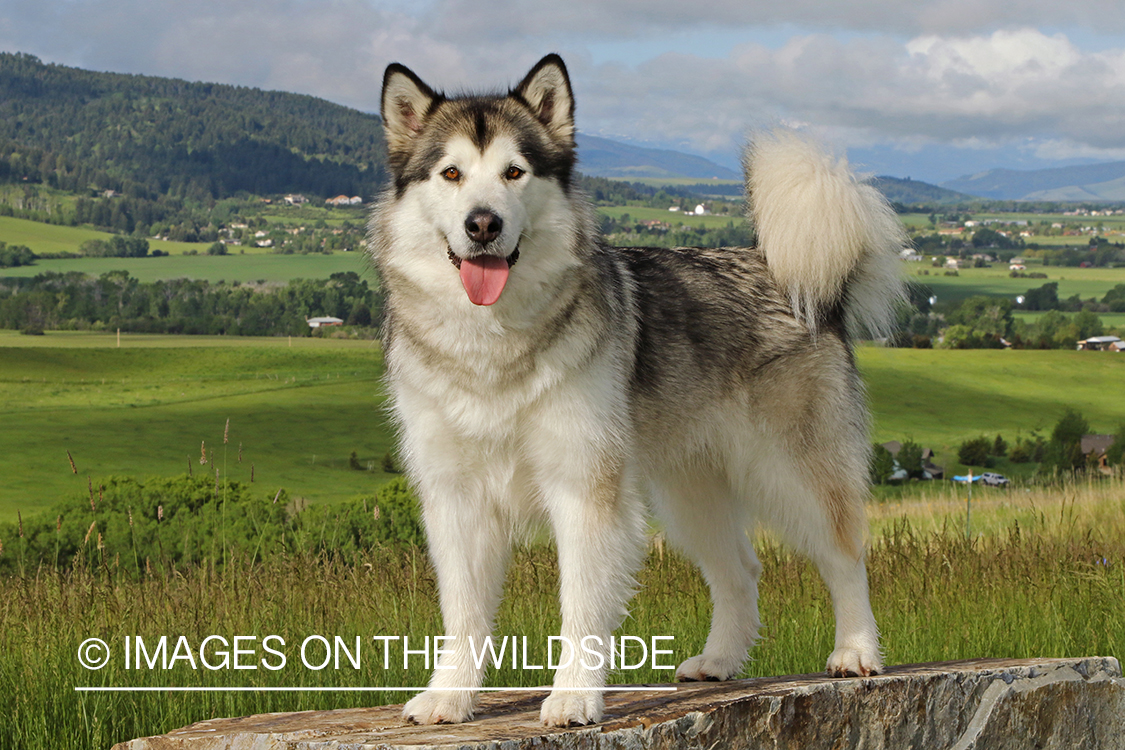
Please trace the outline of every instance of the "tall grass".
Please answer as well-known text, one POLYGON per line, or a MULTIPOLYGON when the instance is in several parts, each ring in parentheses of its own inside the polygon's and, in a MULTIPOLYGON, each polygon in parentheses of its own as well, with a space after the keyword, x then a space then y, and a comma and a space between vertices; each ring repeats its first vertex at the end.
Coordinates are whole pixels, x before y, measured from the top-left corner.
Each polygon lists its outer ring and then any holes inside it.
MULTIPOLYGON (((137 736, 156 734, 210 717, 402 702, 408 695, 396 692, 356 693, 77 693, 75 686, 420 686, 429 678, 420 656, 403 669, 400 650, 393 650, 389 670, 371 636, 410 636, 414 649, 424 636, 442 633, 434 578, 424 552, 412 547, 382 547, 345 557, 310 552, 228 560, 222 569, 207 563, 137 580, 132 564, 90 546, 68 572, 45 566, 0 582, 0 748, 98 748, 137 736), (125 636, 185 636, 195 647, 207 635, 256 636, 256 653, 242 663, 259 664, 262 637, 272 634, 285 638, 288 663, 283 670, 192 670, 182 659, 172 670, 125 669, 120 651, 125 636), (313 634, 363 639, 362 668, 310 670, 299 663, 299 642, 313 634), (76 658, 80 642, 99 636, 118 652, 100 672, 83 669, 76 658)), ((868 564, 873 600, 888 664, 981 657, 1125 656, 1125 506, 1120 483, 1013 497, 979 509, 980 533, 969 537, 941 503, 873 506, 875 524, 868 564)), ((763 636, 744 675, 755 676, 819 672, 834 642, 831 605, 817 573, 803 558, 761 535, 763 636)), ((654 545, 639 578, 639 589, 621 633, 638 636, 673 635, 671 665, 699 651, 706 637, 710 611, 707 587, 693 566, 662 545, 654 545)), ((513 557, 495 633, 528 638, 528 664, 544 665, 546 640, 559 626, 555 553, 548 544, 520 548, 513 557)), ((550 683, 549 671, 506 667, 490 672, 489 685, 532 686, 550 683)), ((614 673, 615 683, 668 682, 671 672, 642 669, 614 673)))

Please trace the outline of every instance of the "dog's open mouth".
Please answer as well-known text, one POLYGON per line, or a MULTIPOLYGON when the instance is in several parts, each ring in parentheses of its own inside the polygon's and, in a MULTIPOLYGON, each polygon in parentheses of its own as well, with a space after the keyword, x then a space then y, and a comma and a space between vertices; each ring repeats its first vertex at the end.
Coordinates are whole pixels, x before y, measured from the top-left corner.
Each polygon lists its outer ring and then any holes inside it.
POLYGON ((519 249, 518 245, 507 258, 484 254, 462 259, 450 248, 447 253, 453 265, 459 270, 462 283, 471 302, 477 305, 486 306, 494 304, 499 298, 507 282, 510 268, 519 258, 519 249))

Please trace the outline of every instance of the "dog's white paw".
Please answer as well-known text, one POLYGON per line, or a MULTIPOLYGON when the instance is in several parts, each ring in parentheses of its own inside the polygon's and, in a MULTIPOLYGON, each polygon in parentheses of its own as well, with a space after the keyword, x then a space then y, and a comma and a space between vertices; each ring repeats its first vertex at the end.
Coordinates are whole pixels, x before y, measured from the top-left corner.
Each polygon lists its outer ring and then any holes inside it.
POLYGON ((412 698, 404 707, 402 716, 405 720, 419 724, 461 723, 473 719, 474 693, 466 691, 428 690, 412 698))
POLYGON ((685 660, 676 670, 676 680, 681 681, 723 681, 731 679, 738 674, 741 670, 744 659, 708 657, 705 653, 685 660))
POLYGON ((869 676, 881 673, 883 669, 881 657, 877 647, 860 648, 856 647, 839 647, 829 657, 827 663, 827 672, 830 676, 839 677, 869 676))
POLYGON ((542 704, 540 719, 545 726, 561 727, 580 726, 596 723, 601 719, 604 707, 604 700, 600 690, 554 690, 542 704))

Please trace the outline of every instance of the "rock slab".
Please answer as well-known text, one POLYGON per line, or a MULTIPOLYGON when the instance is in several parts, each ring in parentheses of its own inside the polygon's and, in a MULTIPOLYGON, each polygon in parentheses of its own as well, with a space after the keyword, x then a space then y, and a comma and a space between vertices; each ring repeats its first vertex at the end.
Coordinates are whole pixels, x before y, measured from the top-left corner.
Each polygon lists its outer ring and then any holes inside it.
POLYGON ((1125 750, 1125 686, 1118 661, 1111 657, 1025 660, 977 660, 897 666, 871 678, 836 679, 811 675, 678 685, 674 692, 613 692, 606 695, 606 718, 599 725, 570 729, 546 729, 537 722, 543 691, 483 693, 475 721, 461 725, 415 726, 401 721, 401 706, 270 714, 203 721, 164 735, 117 744, 113 750, 442 750, 643 750, 726 748, 816 750, 939 748, 953 750, 1057 749, 1125 750))

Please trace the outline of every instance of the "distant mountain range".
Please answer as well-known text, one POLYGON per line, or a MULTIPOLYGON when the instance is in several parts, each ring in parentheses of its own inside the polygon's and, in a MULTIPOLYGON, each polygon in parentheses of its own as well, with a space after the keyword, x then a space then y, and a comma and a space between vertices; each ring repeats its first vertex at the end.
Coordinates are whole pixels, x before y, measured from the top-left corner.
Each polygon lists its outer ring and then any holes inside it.
POLYGON ((596 136, 579 133, 576 137, 579 159, 578 170, 588 175, 621 180, 644 178, 687 178, 731 180, 741 180, 741 174, 701 157, 672 150, 656 149, 636 146, 596 136))
MULTIPOLYGON (((339 194, 374 196, 387 178, 386 161, 380 118, 309 96, 155 77, 92 72, 43 62, 31 55, 0 53, 0 182, 42 183, 80 194, 96 195, 110 190, 139 201, 162 202, 166 208, 180 202, 199 203, 243 193, 262 195, 298 192, 324 197, 339 194)), ((905 204, 951 204, 975 199, 1062 201, 1125 201, 1125 162, 1027 171, 995 169, 936 185, 881 175, 872 182, 891 200, 905 204)), ((741 174, 705 158, 669 149, 648 148, 581 133, 577 135, 580 171, 591 176, 620 180, 667 179, 681 189, 703 195, 739 196, 741 174)), ((146 225, 155 218, 137 217, 146 225)))
POLYGON ((1125 201, 1125 161, 1089 165, 1031 170, 994 169, 942 183, 941 187, 982 197, 1004 200, 1052 201, 1094 201, 1098 202, 1125 201))
POLYGON ((952 190, 909 178, 903 179, 887 176, 879 176, 870 180, 871 184, 884 194, 889 201, 906 205, 924 204, 937 205, 946 205, 973 201, 977 199, 975 196, 952 190))

